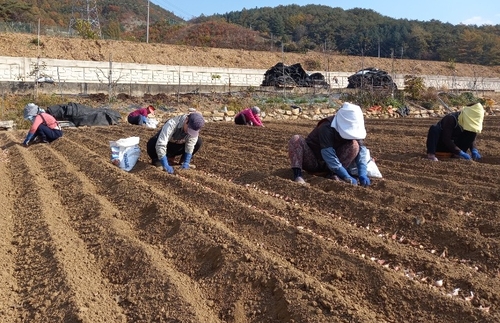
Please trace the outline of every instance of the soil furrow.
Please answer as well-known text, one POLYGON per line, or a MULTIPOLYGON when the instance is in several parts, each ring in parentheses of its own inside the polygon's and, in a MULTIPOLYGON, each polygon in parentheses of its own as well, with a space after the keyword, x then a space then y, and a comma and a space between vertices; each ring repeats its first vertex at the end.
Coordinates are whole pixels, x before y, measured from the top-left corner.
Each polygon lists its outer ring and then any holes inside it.
MULTIPOLYGON (((304 187, 293 182, 287 154, 288 139, 295 134, 307 135, 318 122, 313 120, 264 120, 265 128, 235 126, 232 122, 207 122, 201 133, 203 147, 194 157, 195 169, 170 175, 150 165, 145 143, 159 130, 125 124, 106 127, 66 128, 63 138, 49 145, 38 145, 25 149, 15 144, 23 141, 25 131, 12 132, 0 138, 10 158, 4 171, 9 180, 2 182, 0 208, 13 211, 13 218, 2 218, 3 231, 14 243, 5 243, 0 249, 7 274, 0 277, 12 286, 1 287, 13 297, 14 303, 25 304, 30 295, 36 310, 25 305, 8 309, 11 322, 39 314, 45 305, 52 316, 72 315, 83 317, 79 308, 109 313, 122 321, 195 322, 491 322, 499 322, 500 229, 497 202, 500 197, 499 117, 487 116, 477 143, 483 159, 472 163, 454 159, 431 162, 425 159, 425 139, 429 125, 437 123, 438 118, 365 119, 368 132, 366 143, 384 178, 374 180, 369 188, 355 187, 326 179, 319 174, 303 173, 309 185, 304 187), (126 173, 110 163, 109 141, 139 135, 142 153, 133 170, 126 173), (42 270, 41 278, 65 287, 56 300, 68 299, 65 313, 45 304, 41 286, 33 268, 22 265, 28 261, 42 270), (80 303, 97 288, 104 304, 80 303), (47 197, 47 206, 34 204, 39 196, 47 197), (81 278, 74 278, 73 268, 82 267, 81 278), (34 187, 33 194, 27 194, 26 184, 34 187), (38 253, 38 246, 54 251, 38 253), (64 231, 58 238, 52 233, 59 230, 64 231), (28 171, 40 178, 25 176, 28 171), (82 250, 77 255, 68 250, 82 250)), ((0 301, 0 306, 11 304, 10 300, 0 301)))
MULTIPOLYGON (((214 234, 218 237, 222 237, 220 230, 224 230, 222 224, 214 227, 207 227, 207 223, 197 224, 195 228, 190 224, 193 220, 188 211, 183 209, 178 200, 175 204, 164 196, 156 197, 162 200, 165 205, 150 201, 149 205, 136 211, 128 209, 122 201, 128 199, 123 190, 128 190, 127 194, 140 197, 142 191, 147 191, 147 188, 138 186, 138 181, 133 188, 125 183, 126 174, 120 176, 121 171, 110 165, 110 174, 117 173, 119 178, 102 179, 98 184, 104 187, 114 187, 113 191, 102 191, 97 193, 113 199, 113 203, 119 206, 120 212, 117 216, 134 222, 137 230, 146 234, 145 229, 149 232, 142 238, 152 243, 162 246, 165 255, 170 255, 179 270, 187 266, 187 262, 191 264, 202 261, 194 272, 189 271, 185 273, 200 278, 210 277, 216 273, 219 265, 211 259, 202 260, 215 252, 220 253, 221 248, 220 244, 236 245, 241 244, 241 240, 237 242, 228 236, 223 241, 212 240, 208 237, 214 234), (166 230, 157 230, 163 226, 166 230), (103 185, 107 180, 109 185, 103 185), (182 222, 182 228, 178 228, 181 223, 182 222), (171 209, 175 205, 176 210, 171 209), (186 253, 185 249, 191 251, 186 253)), ((242 268, 230 274, 219 274, 217 283, 209 281, 215 278, 208 279, 204 284, 208 286, 205 290, 216 291, 225 297, 219 296, 218 301, 223 302, 223 313, 234 304, 238 292, 232 291, 231 285, 223 284, 227 277, 237 275, 240 270, 247 273, 242 276, 250 283, 247 292, 253 294, 257 297, 261 293, 260 288, 268 289, 267 283, 262 287, 258 284, 255 288, 251 282, 255 279, 254 274, 250 274, 251 277, 245 277, 256 270, 247 268, 247 266, 254 267, 251 260, 248 265, 241 263, 240 256, 230 254, 225 256, 230 259, 223 261, 228 263, 228 270, 233 270, 231 263, 235 262, 242 268), (236 295, 232 298, 225 299, 229 295, 236 295), (256 292, 249 292, 256 288, 256 292)), ((255 247, 247 247, 247 252, 240 251, 240 255, 256 253, 255 247)), ((73 144, 62 139, 60 143, 66 145, 61 150, 65 151, 73 144)), ((72 151, 74 157, 86 153, 79 150, 72 151)), ((258 269, 260 266, 271 267, 268 260, 263 263, 258 263, 258 269)), ((270 313, 264 315, 279 315, 269 308, 270 313)), ((72 160, 85 162, 80 158, 72 158, 72 160)), ((85 175, 89 178, 94 178, 91 173, 85 175)), ((255 246, 248 242, 244 242, 244 245, 255 246)), ((155 173, 157 173, 157 169, 149 169, 155 173)), ((167 196, 171 196, 170 192, 166 190, 167 196)), ((262 279, 267 282, 266 274, 262 279)), ((275 302, 282 302, 278 297, 275 302)), ((203 213, 202 210, 192 214, 203 213)), ((261 258, 259 257, 253 256, 256 260, 261 258)), ((82 165, 77 165, 83 170, 82 165)), ((88 167, 94 170, 95 167, 88 167)), ((200 222, 196 219, 195 223, 200 222)), ((278 278, 272 278, 273 281, 278 278)), ((346 305, 337 305, 343 307, 346 305)))
MULTIPOLYGON (((99 295, 104 288, 99 284, 93 289, 90 283, 97 273, 92 266, 92 261, 79 240, 69 228, 67 224, 67 214, 61 212, 61 202, 51 187, 51 183, 43 176, 43 165, 31 157, 32 152, 18 146, 12 150, 12 157, 16 159, 16 163, 12 165, 12 180, 16 192, 14 216, 15 220, 15 244, 18 250, 16 254, 16 277, 20 285, 20 292, 22 300, 22 319, 34 322, 76 321, 89 322, 103 322, 102 317, 117 319, 120 314, 113 311, 113 307, 107 307, 103 310, 92 305, 107 300, 99 295)), ((35 149, 42 149, 45 147, 35 147, 35 149)))
MULTIPOLYGON (((446 205, 442 206, 438 205, 434 206, 430 203, 426 203, 424 193, 412 190, 416 184, 415 180, 429 184, 435 180, 436 184, 434 189, 425 190, 429 192, 437 191, 442 184, 443 179, 431 177, 427 178, 417 177, 412 178, 408 176, 404 179, 410 181, 409 186, 405 187, 410 190, 405 196, 404 189, 399 182, 394 182, 394 193, 391 197, 389 188, 392 182, 388 180, 379 182, 384 189, 384 193, 366 195, 364 191, 357 191, 345 198, 350 199, 353 195, 366 202, 372 201, 374 204, 381 203, 387 207, 397 203, 401 208, 395 212, 403 212, 408 215, 404 219, 403 223, 399 222, 392 226, 387 227, 387 223, 383 218, 378 222, 385 222, 387 231, 394 231, 398 230, 408 238, 414 240, 419 238, 437 214, 441 218, 447 216, 468 213, 470 202, 464 202, 463 207, 460 202, 453 203, 457 208, 454 212, 449 210, 446 205), (418 214, 426 211, 428 224, 422 228, 415 229, 411 224, 420 217, 412 217, 411 214, 418 214), (414 200, 411 196, 419 196, 419 200, 414 200), (410 222, 410 226, 407 230, 403 228, 408 226, 410 222), (408 202, 398 202, 404 199, 408 202)), ((450 249, 450 255, 458 258, 478 261, 478 257, 482 259, 497 259, 489 253, 483 253, 484 246, 491 250, 495 250, 495 245, 487 240, 477 239, 477 234, 485 233, 488 238, 498 232, 495 226, 488 225, 488 221, 475 220, 470 217, 463 217, 465 224, 480 228, 475 234, 464 232, 462 237, 458 234, 452 234, 450 239, 460 241, 452 245, 450 249)), ((443 233, 447 235, 456 230, 452 227, 441 226, 436 234, 436 238, 420 239, 420 243, 428 245, 433 249, 442 250, 450 240, 442 240, 443 233)), ((199 157, 205 167, 209 163, 219 163, 219 168, 211 169, 214 173, 227 172, 227 165, 218 160, 216 155, 209 158, 199 157), (214 159, 218 162, 210 161, 214 159)), ((452 191, 448 197, 450 201, 456 200, 452 195, 461 192, 467 195, 461 187, 452 182, 447 187, 457 186, 456 191, 452 191)), ((355 212, 364 216, 356 220, 371 224, 372 219, 366 216, 367 212, 355 212)), ((232 176, 243 174, 244 169, 231 166, 232 176)), ((496 271, 497 263, 488 261, 488 266, 496 271)), ((333 187, 326 182, 324 191, 331 191, 333 187)), ((476 208, 476 212, 481 213, 482 208, 476 208)), ((373 205, 368 205, 368 210, 372 209, 373 205)), ((239 160, 233 157, 232 161, 239 160)), ((394 219, 399 216, 390 216, 394 219)), ((482 206, 489 209, 488 205, 482 206)), ((421 163, 428 163, 427 160, 421 163)), ((344 216, 350 217, 346 213, 344 216)))
MULTIPOLYGON (((174 184, 174 188, 171 188, 172 192, 173 190, 174 192, 175 186, 179 186, 179 184, 174 184)), ((199 194, 195 194, 196 197, 199 198, 201 193, 197 193, 199 194)), ((154 178, 152 178, 152 180, 156 178, 158 177, 156 176, 158 175, 154 174, 154 178)), ((237 211, 235 212, 229 212, 232 214, 238 213, 237 211)), ((220 207, 221 207, 219 203, 218 208, 220 212, 220 207)), ((314 258, 314 255, 309 255, 313 258, 314 258)), ((146 175, 142 175, 143 177, 146 175)), ((168 191, 170 190, 165 189, 168 191)), ((182 194, 182 193, 183 192, 179 193, 182 194)), ((208 198, 206 199, 211 199, 209 198, 208 198)), ((153 171, 155 171, 154 169, 153 171)), ((210 211, 209 213, 211 213, 210 211)), ((250 229, 249 231, 251 231, 250 229)))
MULTIPOLYGON (((65 206, 72 215, 72 225, 91 250, 94 258, 98 260, 100 270, 105 276, 103 280, 111 283, 107 297, 112 298, 116 304, 122 306, 128 318, 135 322, 147 322, 183 316, 192 317, 191 322, 217 322, 207 307, 203 305, 203 298, 192 292, 197 289, 174 270, 168 270, 170 266, 155 249, 138 241, 128 225, 114 218, 118 212, 106 199, 96 194, 96 190, 84 176, 75 176, 81 173, 56 153, 46 149, 38 151, 38 157, 43 160, 51 160, 50 168, 44 168, 48 173, 47 177, 55 182, 58 192, 65 202, 65 206), (136 285, 140 285, 145 295, 137 295, 134 291, 136 285), (189 293, 183 292, 187 285, 189 293)), ((52 145, 52 148, 64 143, 64 139, 52 145)), ((77 145, 73 144, 71 149, 79 149, 77 145)), ((111 307, 106 304, 105 308, 111 307)))
POLYGON ((15 277, 15 261, 17 249, 14 243, 14 205, 13 201, 16 194, 12 189, 13 185, 10 175, 10 161, 12 157, 6 152, 10 145, 7 136, 1 134, 0 138, 1 152, 0 167, 0 205, 2 210, 0 218, 0 236, 2 239, 0 242, 0 254, 3 255, 0 264, 0 295, 4 295, 0 300, 0 317, 2 317, 2 322, 7 323, 12 323, 16 322, 17 313, 16 309, 20 306, 20 302, 18 282, 15 277))
MULTIPOLYGON (((394 233, 376 223, 369 221, 368 225, 358 221, 357 225, 364 231, 357 237, 353 237, 353 232, 342 230, 342 221, 335 221, 335 217, 325 212, 320 208, 316 209, 308 207, 308 213, 302 208, 295 209, 290 205, 286 208, 276 208, 277 203, 267 203, 263 197, 259 196, 250 197, 241 192, 235 196, 235 200, 244 200, 258 209, 262 209, 286 218, 290 222, 297 226, 304 225, 318 234, 329 237, 334 237, 339 245, 354 245, 368 253, 399 265, 411 265, 425 270, 427 261, 433 261, 433 256, 425 261, 426 255, 418 255, 423 261, 419 263, 413 261, 408 264, 405 254, 398 256, 396 251, 390 249, 379 237, 381 233, 385 231, 384 237, 394 233), (374 241, 369 241, 365 227, 371 227, 373 237, 378 236, 374 241)), ((467 238, 468 232, 462 232, 461 240, 466 240, 465 244, 472 244, 460 252, 460 246, 453 248, 449 248, 447 257, 454 257, 458 260, 469 259, 471 254, 482 252, 477 260, 474 256, 474 263, 481 266, 483 271, 488 271, 486 264, 490 267, 489 259, 497 259, 492 255, 487 256, 483 254, 486 248, 494 253, 496 248, 490 245, 493 241, 477 237, 467 238)), ((420 240, 421 236, 425 236, 426 228, 417 231, 411 223, 409 230, 416 230, 416 234, 404 237, 403 243, 411 245, 415 243, 414 250, 424 248, 429 255, 432 250, 443 250, 443 242, 420 240)), ((227 184, 211 184, 207 181, 206 185, 213 187, 223 187, 227 184)), ((291 200, 287 195, 285 199, 291 204, 299 204, 297 200, 291 200)), ((400 227, 398 239, 407 233, 400 227)), ((233 196, 230 190, 220 193, 229 196, 233 196)), ((448 235, 450 230, 445 228, 443 232, 448 235)), ((203 176, 197 176, 199 181, 203 181, 203 176)), ((266 195, 274 196, 270 190, 266 195)), ((489 270, 495 269, 495 262, 489 270)), ((339 218, 346 219, 343 215, 339 218)), ((238 192, 234 188, 232 192, 238 192)), ((264 192, 260 188, 258 192, 264 192)), ((276 194, 282 198, 285 196, 276 194)), ((390 238, 384 240, 390 242, 390 238)), ((261 184, 257 183, 252 186, 261 184)), ((349 222, 349 226, 353 223, 349 222)), ((447 235, 439 235, 443 237, 447 235)))
POLYGON ((299 204, 319 210, 327 210, 362 226, 380 227, 386 233, 392 233, 397 232, 399 236, 404 236, 411 241, 415 241, 431 249, 442 250, 448 246, 450 254, 457 258, 470 260, 481 263, 485 266, 484 270, 495 271, 498 267, 496 242, 490 241, 489 237, 481 238, 479 232, 475 232, 467 228, 463 230, 457 230, 456 225, 448 225, 446 219, 451 220, 450 215, 463 217, 460 213, 429 203, 422 204, 420 200, 414 201, 412 206, 401 209, 396 197, 388 199, 394 203, 382 203, 383 207, 375 208, 376 198, 370 203, 370 198, 365 196, 366 189, 350 187, 343 183, 333 182, 322 179, 329 188, 314 192, 312 188, 290 191, 290 185, 282 179, 271 176, 266 177, 262 176, 260 181, 251 181, 261 189, 270 191, 280 195, 292 197, 299 204), (433 224, 433 217, 437 216, 437 220, 445 219, 441 221, 435 221, 440 225, 433 224), (359 201, 352 202, 355 195, 359 195, 359 201), (415 224, 420 219, 424 219, 423 224, 415 224), (332 198, 332 191, 336 192, 335 198, 332 198))
MULTIPOLYGON (((305 239, 300 235, 294 237, 295 226, 285 230, 281 227, 281 223, 273 223, 272 218, 260 218, 250 214, 243 208, 235 209, 235 207, 212 193, 199 190, 193 199, 202 199, 214 201, 220 201, 207 211, 208 213, 230 224, 234 231, 242 231, 238 234, 243 235, 247 232, 252 232, 253 238, 259 241, 267 241, 268 248, 272 250, 276 254, 284 252, 292 257, 292 263, 303 271, 313 275, 320 279, 332 276, 329 270, 323 271, 324 269, 341 268, 346 271, 346 275, 354 274, 363 286, 372 286, 368 289, 377 289, 378 285, 373 281, 373 275, 380 275, 375 268, 370 269, 365 267, 366 264, 357 260, 358 256, 353 257, 347 250, 339 254, 333 251, 328 253, 332 259, 321 259, 315 251, 326 248, 323 244, 315 239, 305 239), (303 264, 307 264, 306 259, 318 259, 323 269, 318 271, 313 267, 303 267, 303 264), (370 276, 364 277, 357 272, 360 268, 364 268, 363 272, 371 272, 370 276), (279 233, 284 231, 288 231, 290 238, 282 237, 279 233), (204 198, 202 196, 206 194, 209 194, 204 198), (350 265, 355 264, 353 269, 350 265)), ((355 291, 351 287, 345 286, 336 282, 336 287, 346 292, 348 291, 353 294, 362 293, 364 291, 355 291)), ((193 195, 178 189, 175 194, 182 196, 186 199, 193 195)), ((362 240, 364 240, 365 234, 361 233, 357 241, 357 246, 363 246, 362 240)), ((168 190, 170 182, 158 181, 157 186, 161 186, 164 182, 168 190)), ((237 191, 236 187, 232 191, 239 195, 236 201, 241 200, 242 196, 237 191)), ((155 181, 155 177, 151 177, 150 182, 155 181)), ((434 274, 442 274, 437 269, 434 274)), ((173 182, 173 186, 182 186, 173 182)), ((358 299, 357 302, 362 303, 363 299, 358 299)), ((381 281, 385 280, 382 274, 381 281)), ((220 196, 225 196, 224 191, 220 196)), ((187 186, 185 190, 191 190, 187 186)), ((371 242, 371 244, 377 245, 377 243, 371 242)), ((322 283, 328 284, 328 280, 322 283)), ((456 276, 455 280, 460 280, 456 276)), ((377 247, 372 246, 375 250, 377 247)), ((384 304, 388 307, 391 305, 384 304)), ((428 295, 426 298, 432 297, 428 295)), ((195 181, 199 183, 202 181, 195 181)))

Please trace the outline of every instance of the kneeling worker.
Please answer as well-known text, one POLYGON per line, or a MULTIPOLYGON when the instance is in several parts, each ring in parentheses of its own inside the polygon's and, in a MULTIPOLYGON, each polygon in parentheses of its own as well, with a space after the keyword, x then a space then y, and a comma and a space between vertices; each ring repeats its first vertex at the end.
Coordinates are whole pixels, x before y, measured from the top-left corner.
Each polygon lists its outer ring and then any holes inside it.
POLYGON ((439 161, 435 154, 442 153, 449 153, 452 157, 468 160, 479 160, 481 156, 476 146, 476 135, 481 132, 484 118, 485 111, 483 107, 479 102, 465 107, 460 111, 448 114, 441 119, 437 124, 430 126, 427 137, 426 145, 427 149, 427 158, 434 161, 439 161), (466 152, 469 150, 471 151, 471 156, 466 152))
POLYGON ((156 135, 149 139, 147 146, 147 152, 151 160, 153 165, 161 167, 170 174, 174 174, 173 164, 176 156, 181 156, 180 161, 181 169, 185 169, 194 168, 194 165, 189 165, 193 156, 200 148, 202 144, 202 140, 199 136, 199 132, 205 123, 203 116, 197 112, 176 116, 166 121, 162 128, 156 135))

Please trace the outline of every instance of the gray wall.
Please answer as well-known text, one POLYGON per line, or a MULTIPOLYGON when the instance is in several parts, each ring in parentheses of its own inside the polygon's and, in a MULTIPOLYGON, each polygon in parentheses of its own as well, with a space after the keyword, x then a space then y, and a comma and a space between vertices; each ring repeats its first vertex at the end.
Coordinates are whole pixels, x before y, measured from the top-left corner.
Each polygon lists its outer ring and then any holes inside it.
MULTIPOLYGON (((266 70, 210 67, 176 66, 165 65, 66 60, 0 56, 0 89, 14 93, 28 93, 34 89, 35 81, 41 77, 47 77, 53 80, 54 84, 40 83, 40 92, 67 94, 87 94, 108 92, 121 93, 137 96, 147 93, 151 94, 185 92, 235 91, 240 89, 259 88, 263 80, 266 70)), ((451 90, 500 91, 500 78, 461 77, 430 75, 421 75, 427 87, 445 88, 451 90)), ((357 71, 337 72, 315 71, 307 71, 311 74, 317 72, 322 73, 333 90, 346 88, 348 83, 347 78, 357 71)), ((392 76, 399 89, 404 87, 404 75, 397 74, 392 76)))

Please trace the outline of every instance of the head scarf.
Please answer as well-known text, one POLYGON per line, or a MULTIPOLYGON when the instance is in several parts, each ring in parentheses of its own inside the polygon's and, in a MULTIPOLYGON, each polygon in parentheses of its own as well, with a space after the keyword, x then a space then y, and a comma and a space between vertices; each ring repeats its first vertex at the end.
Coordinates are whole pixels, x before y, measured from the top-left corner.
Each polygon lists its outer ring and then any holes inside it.
POLYGON ((40 109, 39 108, 36 104, 32 103, 29 103, 25 106, 24 111, 24 119, 27 120, 31 119, 36 116, 39 112, 40 109))
POLYGON ((257 115, 261 113, 261 111, 259 107, 255 106, 254 105, 251 109, 252 113, 255 115, 257 115))
POLYGON ((476 133, 480 133, 482 130, 482 126, 485 112, 483 107, 481 103, 476 103, 475 105, 469 106, 464 107, 458 117, 458 122, 461 127, 465 130, 476 133))
POLYGON ((358 140, 366 138, 366 130, 364 124, 364 119, 363 114, 361 108, 357 105, 351 103, 345 102, 342 106, 337 112, 331 123, 331 127, 337 130, 342 138, 350 140, 358 140))

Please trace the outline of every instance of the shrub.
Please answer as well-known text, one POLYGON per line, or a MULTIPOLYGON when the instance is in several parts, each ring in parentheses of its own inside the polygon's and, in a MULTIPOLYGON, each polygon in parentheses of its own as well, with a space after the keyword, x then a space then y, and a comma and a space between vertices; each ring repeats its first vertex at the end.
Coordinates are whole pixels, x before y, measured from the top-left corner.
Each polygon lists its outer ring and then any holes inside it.
POLYGON ((90 22, 85 20, 79 19, 76 22, 75 26, 76 32, 77 30, 78 35, 85 39, 98 39, 99 37, 97 33, 93 30, 90 22))
POLYGON ((472 92, 464 92, 457 96, 455 96, 450 98, 450 102, 452 105, 459 106, 464 106, 475 103, 480 102, 480 101, 477 97, 476 98, 472 92))
POLYGON ((397 109, 404 106, 404 101, 402 98, 392 97, 387 97, 385 101, 383 101, 383 105, 387 107, 390 106, 391 106, 395 109, 397 109))
POLYGON ((404 92, 412 99, 419 100, 426 89, 425 88, 424 81, 422 77, 418 77, 410 75, 405 75, 404 80, 404 86, 405 84, 404 92))
POLYGON ((355 91, 357 92, 343 93, 339 99, 343 101, 348 101, 359 105, 363 107, 367 108, 372 106, 381 104, 385 106, 391 105, 395 108, 403 106, 404 96, 402 92, 398 91, 394 93, 387 91, 355 91))
POLYGON ((30 40, 30 44, 36 45, 37 46, 44 47, 44 43, 37 38, 34 38, 30 40))
POLYGON ((438 91, 433 87, 428 87, 421 95, 421 100, 425 102, 438 102, 438 91))

